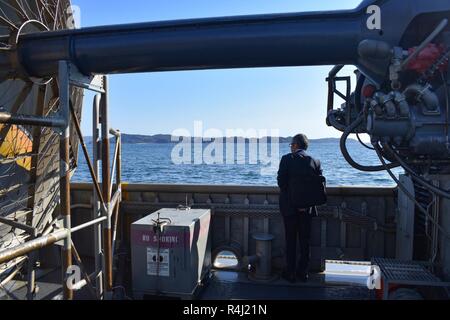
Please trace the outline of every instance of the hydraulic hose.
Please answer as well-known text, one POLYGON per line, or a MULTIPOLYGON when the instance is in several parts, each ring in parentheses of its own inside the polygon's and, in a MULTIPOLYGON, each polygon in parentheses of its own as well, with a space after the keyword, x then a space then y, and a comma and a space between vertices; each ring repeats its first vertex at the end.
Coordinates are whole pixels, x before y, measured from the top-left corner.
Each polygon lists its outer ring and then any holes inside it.
POLYGON ((415 196, 410 193, 407 189, 393 173, 388 167, 388 165, 385 161, 383 157, 380 149, 378 145, 374 143, 373 145, 381 162, 392 179, 396 182, 398 186, 405 194, 412 201, 413 201, 417 208, 430 219, 431 222, 436 225, 440 232, 448 239, 450 239, 450 235, 429 213, 425 208, 423 208, 421 204, 416 200, 415 196))
MULTIPOLYGON (((349 153, 347 148, 346 143, 350 134, 359 126, 360 126, 363 121, 363 116, 361 116, 353 122, 344 132, 341 138, 340 143, 341 152, 348 163, 354 168, 361 171, 368 172, 377 172, 386 170, 386 166, 365 166, 360 164, 353 160, 353 159, 349 153)), ((401 166, 397 163, 390 163, 392 164, 387 164, 387 168, 391 169, 401 166)))
POLYGON ((374 148, 369 146, 363 142, 359 135, 360 134, 356 134, 357 138, 361 145, 367 149, 374 151, 375 150, 374 148))
POLYGON ((346 126, 338 122, 335 115, 334 111, 330 111, 327 118, 328 123, 332 126, 337 130, 344 132, 346 128, 346 126))
POLYGON ((445 198, 450 199, 450 194, 448 191, 435 186, 429 181, 415 173, 414 171, 390 146, 386 144, 387 145, 383 145, 383 147, 390 151, 394 156, 400 165, 411 175, 413 179, 427 188, 432 192, 440 196, 445 198))

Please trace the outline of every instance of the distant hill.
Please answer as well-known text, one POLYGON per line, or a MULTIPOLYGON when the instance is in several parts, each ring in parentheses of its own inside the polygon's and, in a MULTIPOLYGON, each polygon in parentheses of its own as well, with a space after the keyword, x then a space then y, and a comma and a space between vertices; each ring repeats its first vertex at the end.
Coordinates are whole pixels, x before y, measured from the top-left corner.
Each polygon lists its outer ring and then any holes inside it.
MULTIPOLYGON (((167 134, 149 135, 122 134, 122 143, 127 144, 143 144, 154 143, 161 144, 178 143, 177 141, 173 142, 172 140, 172 136, 167 134)), ((310 141, 314 143, 336 142, 336 143, 340 142, 338 138, 326 138, 322 139, 311 139, 310 141)), ((293 137, 281 137, 279 141, 281 143, 290 143, 293 137)), ((85 137, 86 143, 92 143, 92 137, 85 137)), ((235 137, 235 142, 242 141, 243 138, 239 138, 235 137)), ((268 137, 268 142, 270 142, 272 138, 268 137)), ((250 141, 250 139, 245 139, 246 143, 250 141)))
POLYGON ((152 143, 171 143, 171 135, 164 135, 162 134, 149 136, 143 135, 122 134, 122 142, 125 144, 131 144, 152 143))

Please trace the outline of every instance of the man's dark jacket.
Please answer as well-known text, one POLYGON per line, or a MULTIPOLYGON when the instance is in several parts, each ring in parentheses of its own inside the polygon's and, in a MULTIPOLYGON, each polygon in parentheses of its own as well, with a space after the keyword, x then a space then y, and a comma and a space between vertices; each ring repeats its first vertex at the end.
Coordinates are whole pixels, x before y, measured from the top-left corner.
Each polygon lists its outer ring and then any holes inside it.
MULTIPOLYGON (((290 205, 289 194, 289 179, 295 176, 302 175, 306 175, 311 173, 311 171, 318 175, 322 175, 322 170, 320 161, 312 157, 302 150, 298 151, 298 152, 285 155, 281 160, 280 167, 278 174, 278 184, 280 188, 280 210, 283 216, 288 216, 297 214, 297 210, 290 205)), ((312 214, 317 215, 317 209, 312 207, 312 214)))

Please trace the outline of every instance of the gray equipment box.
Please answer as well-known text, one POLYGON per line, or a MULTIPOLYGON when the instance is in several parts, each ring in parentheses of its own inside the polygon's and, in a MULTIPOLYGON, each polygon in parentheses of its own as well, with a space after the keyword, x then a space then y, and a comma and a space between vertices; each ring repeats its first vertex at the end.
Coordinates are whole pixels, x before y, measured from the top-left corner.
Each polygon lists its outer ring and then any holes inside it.
POLYGON ((133 291, 135 299, 139 299, 146 295, 163 295, 190 299, 194 297, 199 285, 211 271, 211 253, 210 228, 211 214, 210 210, 190 210, 162 209, 132 224, 131 229, 131 246, 133 291), (163 226, 161 234, 155 230, 155 222, 158 218, 158 212, 162 221, 171 221, 163 226), (159 252, 159 260, 157 257, 159 252))

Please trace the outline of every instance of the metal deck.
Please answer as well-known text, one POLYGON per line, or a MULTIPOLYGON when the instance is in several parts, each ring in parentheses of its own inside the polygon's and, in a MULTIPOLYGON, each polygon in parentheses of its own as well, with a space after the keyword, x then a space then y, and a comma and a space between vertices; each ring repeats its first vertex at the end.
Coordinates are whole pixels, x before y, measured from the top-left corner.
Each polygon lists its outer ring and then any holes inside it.
POLYGON ((331 285, 325 283, 325 276, 322 274, 313 274, 308 283, 299 283, 291 284, 284 280, 280 279, 270 282, 259 283, 249 280, 246 274, 222 271, 215 271, 204 291, 200 294, 199 299, 204 300, 306 300, 370 300, 374 299, 374 293, 364 287, 340 285, 331 285))
MULTIPOLYGON (((209 280, 199 292, 196 300, 371 300, 375 298, 374 293, 363 287, 342 285, 334 285, 326 284, 324 275, 320 274, 314 274, 308 283, 299 283, 293 284, 281 279, 277 279, 271 282, 256 282, 249 280, 246 274, 226 271, 213 271, 209 280)), ((37 282, 39 290, 35 300, 57 300, 62 299, 61 275, 58 270, 48 271, 40 272, 41 277, 37 282)), ((16 298, 21 299, 26 299, 26 281, 13 281, 8 287, 16 298)), ((86 288, 75 293, 75 300, 91 300, 92 298, 86 288)), ((0 300, 14 300, 14 297, 8 295, 0 288, 0 300)), ((159 299, 169 299, 169 297, 158 297, 147 296, 144 298, 148 300, 159 299)), ((130 299, 131 293, 127 292, 122 299, 130 299)))

